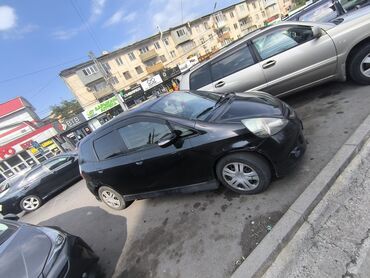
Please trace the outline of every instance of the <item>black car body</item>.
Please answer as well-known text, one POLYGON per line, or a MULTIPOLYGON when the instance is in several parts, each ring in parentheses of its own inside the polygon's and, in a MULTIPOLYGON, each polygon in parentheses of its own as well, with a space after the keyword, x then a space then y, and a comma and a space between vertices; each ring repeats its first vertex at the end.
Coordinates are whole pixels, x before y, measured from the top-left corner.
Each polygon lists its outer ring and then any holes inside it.
MULTIPOLYGON (((172 192, 190 192, 213 189, 219 186, 218 179, 225 184, 217 173, 217 166, 232 154, 244 156, 236 161, 242 161, 247 156, 251 156, 253 168, 257 168, 263 163, 260 179, 268 184, 270 175, 283 176, 292 167, 305 151, 306 145, 302 132, 302 123, 291 108, 280 100, 265 93, 243 93, 242 96, 231 93, 220 96, 209 92, 192 91, 190 92, 175 92, 143 105, 114 119, 97 130, 83 140, 79 148, 79 160, 81 175, 85 178, 89 190, 99 199, 113 203, 153 197, 172 192), (285 125, 271 135, 261 134, 257 135, 246 128, 247 121, 259 121, 259 119, 269 119, 276 122, 282 121, 285 125), (262 177, 265 172, 266 180, 262 177)), ((259 188, 247 193, 256 193, 263 189, 259 188)), ((117 205, 116 209, 123 209, 117 205)))
POLYGON ((350 13, 360 8, 370 5, 370 0, 344 0, 340 1, 336 0, 319 0, 314 2, 293 14, 283 19, 285 21, 300 21, 323 22, 327 22, 340 23, 341 21, 340 17, 345 14, 350 13))
POLYGON ((59 228, 55 228, 35 226, 9 220, 0 220, 0 263, 1 277, 13 278, 28 277, 43 277, 47 278, 66 277, 95 277, 98 258, 87 244, 80 238, 67 233, 59 228))
POLYGON ((73 182, 81 178, 79 172, 77 154, 73 153, 68 153, 64 154, 58 155, 45 161, 39 165, 34 166, 31 170, 23 174, 16 176, 10 180, 6 180, 0 184, 0 212, 4 215, 8 213, 17 213, 23 210, 30 211, 37 209, 41 204, 51 196, 72 183, 73 182))

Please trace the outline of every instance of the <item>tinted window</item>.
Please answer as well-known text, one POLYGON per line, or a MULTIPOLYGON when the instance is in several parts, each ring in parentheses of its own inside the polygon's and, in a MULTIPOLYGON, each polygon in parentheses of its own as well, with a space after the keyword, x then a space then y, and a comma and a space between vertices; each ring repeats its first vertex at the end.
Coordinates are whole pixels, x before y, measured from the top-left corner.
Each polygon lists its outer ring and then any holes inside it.
POLYGON ((280 28, 271 32, 269 32, 254 39, 252 41, 262 59, 265 59, 285 51, 298 45, 306 42, 313 39, 313 33, 310 27, 304 26, 295 26, 289 27, 280 28))
POLYGON ((212 63, 211 68, 212 75, 213 81, 215 81, 231 74, 254 64, 254 61, 248 46, 244 45, 241 47, 239 47, 230 53, 225 54, 221 59, 217 61, 212 63))
POLYGON ((332 9, 333 3, 329 1, 313 9, 304 13, 303 15, 299 16, 299 21, 305 21, 322 22, 326 22, 331 20, 338 16, 337 12, 332 9))
POLYGON ((46 166, 49 170, 53 170, 67 163, 69 157, 60 157, 46 162, 42 165, 46 166))
POLYGON ((204 95, 200 94, 190 93, 184 93, 180 92, 176 93, 173 93, 162 98, 151 106, 150 111, 157 112, 163 114, 168 114, 177 116, 182 118, 191 119, 197 119, 200 114, 206 109, 215 105, 216 101, 219 97, 213 94, 204 95))
POLYGON ((181 132, 180 137, 184 137, 193 135, 194 133, 195 135, 195 131, 192 130, 186 127, 177 125, 173 125, 173 129, 176 130, 177 130, 181 132))
POLYGON ((121 136, 127 148, 131 150, 132 149, 140 148, 155 144, 159 141, 159 139, 171 133, 171 131, 167 125, 159 123, 151 122, 145 122, 141 122, 133 123, 119 129, 119 133, 121 136))
POLYGON ((36 167, 38 168, 33 169, 27 174, 26 179, 27 182, 31 182, 38 179, 45 173, 43 168, 40 166, 36 167))
POLYGON ((202 87, 212 83, 211 75, 210 70, 208 65, 206 65, 194 71, 190 76, 190 88, 191 90, 195 90, 202 87))
POLYGON ((99 160, 103 160, 111 157, 124 151, 124 149, 121 138, 120 138, 116 132, 111 132, 99 138, 94 141, 94 147, 99 160))

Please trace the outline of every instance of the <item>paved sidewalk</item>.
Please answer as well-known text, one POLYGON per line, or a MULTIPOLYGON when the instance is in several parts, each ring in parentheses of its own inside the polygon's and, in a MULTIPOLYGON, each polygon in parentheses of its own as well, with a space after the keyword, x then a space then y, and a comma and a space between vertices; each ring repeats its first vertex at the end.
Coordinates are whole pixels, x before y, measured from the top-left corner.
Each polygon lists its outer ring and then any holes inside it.
POLYGON ((328 192, 316 207, 289 243, 281 252, 268 270, 264 273, 263 278, 308 277, 341 277, 345 278, 370 277, 370 140, 368 140, 364 147, 334 183, 328 192))

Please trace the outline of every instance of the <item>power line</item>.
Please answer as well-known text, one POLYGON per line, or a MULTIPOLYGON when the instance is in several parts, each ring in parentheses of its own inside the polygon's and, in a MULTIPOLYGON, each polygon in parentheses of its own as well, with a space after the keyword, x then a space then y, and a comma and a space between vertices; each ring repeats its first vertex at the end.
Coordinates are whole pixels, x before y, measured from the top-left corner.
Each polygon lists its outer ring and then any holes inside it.
POLYGON ((71 60, 58 64, 50 66, 34 71, 11 77, 6 79, 0 80, 0 84, 3 83, 26 77, 32 75, 48 70, 62 66, 79 60, 86 59, 86 57, 82 57, 78 58, 71 60))

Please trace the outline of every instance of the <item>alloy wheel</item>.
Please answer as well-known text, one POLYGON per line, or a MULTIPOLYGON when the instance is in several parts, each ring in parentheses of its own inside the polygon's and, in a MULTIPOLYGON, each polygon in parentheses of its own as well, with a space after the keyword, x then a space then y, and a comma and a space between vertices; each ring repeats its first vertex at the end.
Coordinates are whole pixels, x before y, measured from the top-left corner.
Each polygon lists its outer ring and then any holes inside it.
POLYGON ((40 205, 40 201, 35 197, 27 197, 29 198, 25 198, 22 203, 23 208, 24 208, 29 211, 31 211, 37 209, 40 205))
POLYGON ((234 162, 228 164, 223 167, 222 173, 223 177, 227 184, 234 188, 238 190, 250 191, 258 187, 260 181, 259 177, 257 173, 253 168, 248 165, 244 163, 238 162, 234 162))
POLYGON ((367 77, 370 77, 370 52, 369 54, 365 56, 365 57, 362 61, 360 65, 360 67, 361 73, 367 77))
POLYGON ((115 193, 112 192, 107 190, 103 190, 105 191, 102 191, 101 196, 104 202, 109 206, 113 208, 119 208, 121 206, 121 202, 115 193))

